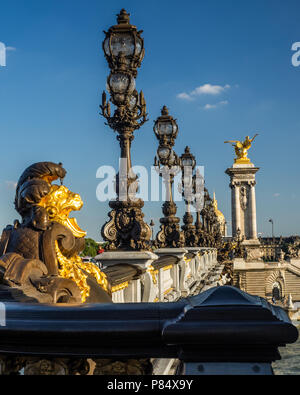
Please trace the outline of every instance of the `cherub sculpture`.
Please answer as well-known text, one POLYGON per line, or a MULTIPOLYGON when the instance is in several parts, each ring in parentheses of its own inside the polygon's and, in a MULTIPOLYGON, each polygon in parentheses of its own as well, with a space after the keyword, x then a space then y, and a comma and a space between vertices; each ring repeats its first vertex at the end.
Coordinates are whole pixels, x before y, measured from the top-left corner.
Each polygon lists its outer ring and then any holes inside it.
POLYGON ((79 255, 84 248, 86 231, 81 230, 74 218, 68 218, 71 211, 80 210, 83 204, 79 195, 72 192, 62 185, 66 172, 61 163, 57 164, 50 162, 42 162, 34 164, 26 169, 21 176, 16 187, 15 206, 23 221, 14 220, 14 225, 8 225, 3 231, 0 242, 0 287, 6 287, 8 291, 12 289, 17 290, 22 297, 23 302, 29 300, 44 303, 112 302, 107 292, 107 280, 105 274, 92 263, 83 263, 79 255), (61 185, 51 184, 58 179, 62 180, 61 185))
POLYGON ((251 163, 249 158, 247 157, 248 153, 248 151, 251 147, 254 140, 258 135, 259 134, 255 134, 253 138, 251 140, 247 135, 244 141, 240 141, 236 140, 225 141, 224 143, 231 143, 235 149, 236 156, 235 161, 235 163, 246 164, 251 163), (232 144, 232 143, 236 143, 234 144, 232 144))

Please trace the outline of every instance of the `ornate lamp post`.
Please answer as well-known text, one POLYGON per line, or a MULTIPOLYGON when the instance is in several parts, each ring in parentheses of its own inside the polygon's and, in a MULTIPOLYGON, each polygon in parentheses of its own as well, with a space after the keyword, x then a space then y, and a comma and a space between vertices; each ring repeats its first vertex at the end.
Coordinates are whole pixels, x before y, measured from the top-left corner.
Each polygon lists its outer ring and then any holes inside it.
POLYGON ((103 92, 101 110, 109 126, 116 131, 121 150, 121 169, 116 178, 116 189, 117 197, 115 201, 110 201, 109 205, 112 209, 109 214, 110 219, 103 227, 101 232, 104 239, 109 242, 108 250, 149 250, 149 242, 151 235, 151 229, 143 220, 142 208, 145 203, 140 199, 136 199, 135 196, 138 186, 137 176, 132 171, 131 155, 130 150, 134 131, 138 129, 147 121, 146 105, 142 90, 139 95, 135 88, 135 79, 137 75, 137 68, 141 66, 144 55, 144 42, 141 36, 142 31, 137 31, 136 27, 130 24, 128 13, 123 8, 117 18, 118 24, 110 28, 108 32, 104 32, 106 36, 103 43, 104 53, 111 71, 107 81, 107 89, 110 94, 110 101, 105 98, 107 93, 103 92), (116 107, 112 116, 110 102, 116 107))
POLYGON ((273 219, 269 219, 270 224, 271 222, 272 228, 272 237, 273 245, 275 241, 274 232, 274 223, 273 219))
POLYGON ((195 199, 193 203, 192 203, 196 210, 196 222, 195 220, 196 235, 198 239, 198 246, 203 247, 201 246, 205 246, 205 241, 203 227, 201 219, 201 212, 204 206, 204 178, 201 174, 198 168, 195 175, 193 176, 194 180, 194 184, 197 185, 198 183, 198 188, 196 187, 195 195, 195 199))
POLYGON ((207 247, 212 246, 213 242, 211 232, 212 213, 211 212, 212 200, 210 197, 208 190, 204 186, 204 206, 202 210, 201 211, 202 222, 203 226, 202 228, 203 238, 203 242, 202 246, 206 246, 207 247))
POLYGON ((203 227, 202 231, 203 237, 200 245, 217 248, 221 248, 223 240, 222 239, 221 227, 215 208, 215 200, 212 200, 207 189, 204 187, 204 207, 201 212, 203 227))
POLYGON ((194 155, 191 154, 189 147, 186 147, 184 153, 181 157, 182 177, 183 195, 185 202, 186 211, 183 220, 184 224, 182 227, 185 237, 185 247, 196 247, 198 244, 198 237, 196 231, 196 227, 193 223, 193 217, 190 211, 190 207, 194 200, 195 196, 196 185, 195 181, 197 180, 193 176, 193 171, 196 165, 196 161, 194 155))
POLYGON ((149 225, 151 228, 151 240, 153 243, 154 239, 154 228, 155 224, 152 218, 151 221, 149 225))
POLYGON ((173 200, 172 188, 174 180, 174 176, 180 171, 180 160, 172 148, 174 146, 178 131, 178 127, 176 121, 169 114, 167 107, 165 105, 161 111, 161 116, 155 121, 154 128, 154 132, 159 142, 157 153, 154 164, 163 180, 164 180, 166 192, 166 200, 162 208, 164 218, 160 219, 161 226, 156 238, 156 246, 159 248, 179 248, 184 246, 184 236, 180 229, 180 219, 176 217, 177 207, 173 200))

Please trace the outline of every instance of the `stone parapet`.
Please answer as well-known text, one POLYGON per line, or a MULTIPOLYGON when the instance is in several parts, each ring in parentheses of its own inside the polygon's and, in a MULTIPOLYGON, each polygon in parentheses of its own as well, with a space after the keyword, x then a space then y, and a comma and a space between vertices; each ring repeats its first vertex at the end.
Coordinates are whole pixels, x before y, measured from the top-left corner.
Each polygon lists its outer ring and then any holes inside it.
POLYGON ((96 258, 97 263, 102 267, 108 278, 112 295, 113 302, 118 303, 163 302, 172 302, 188 296, 197 294, 203 290, 220 284, 223 266, 218 263, 217 258, 217 250, 213 248, 203 248, 166 248, 154 250, 154 253, 126 252, 109 252, 98 255, 96 258))

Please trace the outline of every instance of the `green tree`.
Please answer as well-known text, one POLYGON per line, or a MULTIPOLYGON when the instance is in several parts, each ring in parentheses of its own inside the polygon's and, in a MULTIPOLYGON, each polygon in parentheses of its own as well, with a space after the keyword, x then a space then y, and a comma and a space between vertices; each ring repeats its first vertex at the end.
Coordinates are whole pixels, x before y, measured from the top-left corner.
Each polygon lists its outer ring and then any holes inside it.
POLYGON ((85 241, 85 248, 81 254, 81 256, 88 256, 95 257, 98 253, 99 246, 98 245, 94 240, 90 238, 86 238, 85 241))

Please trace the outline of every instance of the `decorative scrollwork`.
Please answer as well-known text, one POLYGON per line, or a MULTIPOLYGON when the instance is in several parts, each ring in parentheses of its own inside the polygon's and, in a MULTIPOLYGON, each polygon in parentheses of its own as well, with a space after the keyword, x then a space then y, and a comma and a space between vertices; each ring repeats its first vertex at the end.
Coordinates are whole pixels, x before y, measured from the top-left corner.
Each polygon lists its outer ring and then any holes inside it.
POLYGON ((132 359, 121 361, 109 359, 95 359, 96 364, 93 375, 152 375, 153 367, 149 359, 142 359, 138 360, 132 359))
POLYGON ((111 107, 109 101, 107 101, 105 92, 103 92, 102 97, 101 114, 107 121, 107 125, 117 132, 121 133, 125 130, 123 129, 138 130, 147 120, 146 104, 142 90, 138 96, 136 91, 133 93, 136 94, 137 98, 135 103, 132 107, 128 106, 121 106, 117 107, 115 111, 113 116, 111 116, 111 107))
POLYGON ((116 202, 110 202, 110 204, 116 208, 109 213, 111 220, 104 224, 101 231, 103 238, 109 242, 106 248, 108 250, 114 250, 118 249, 129 250, 149 250, 150 246, 149 244, 151 235, 151 230, 148 224, 146 224, 143 220, 144 215, 138 205, 135 207, 130 207, 129 202, 116 202))

